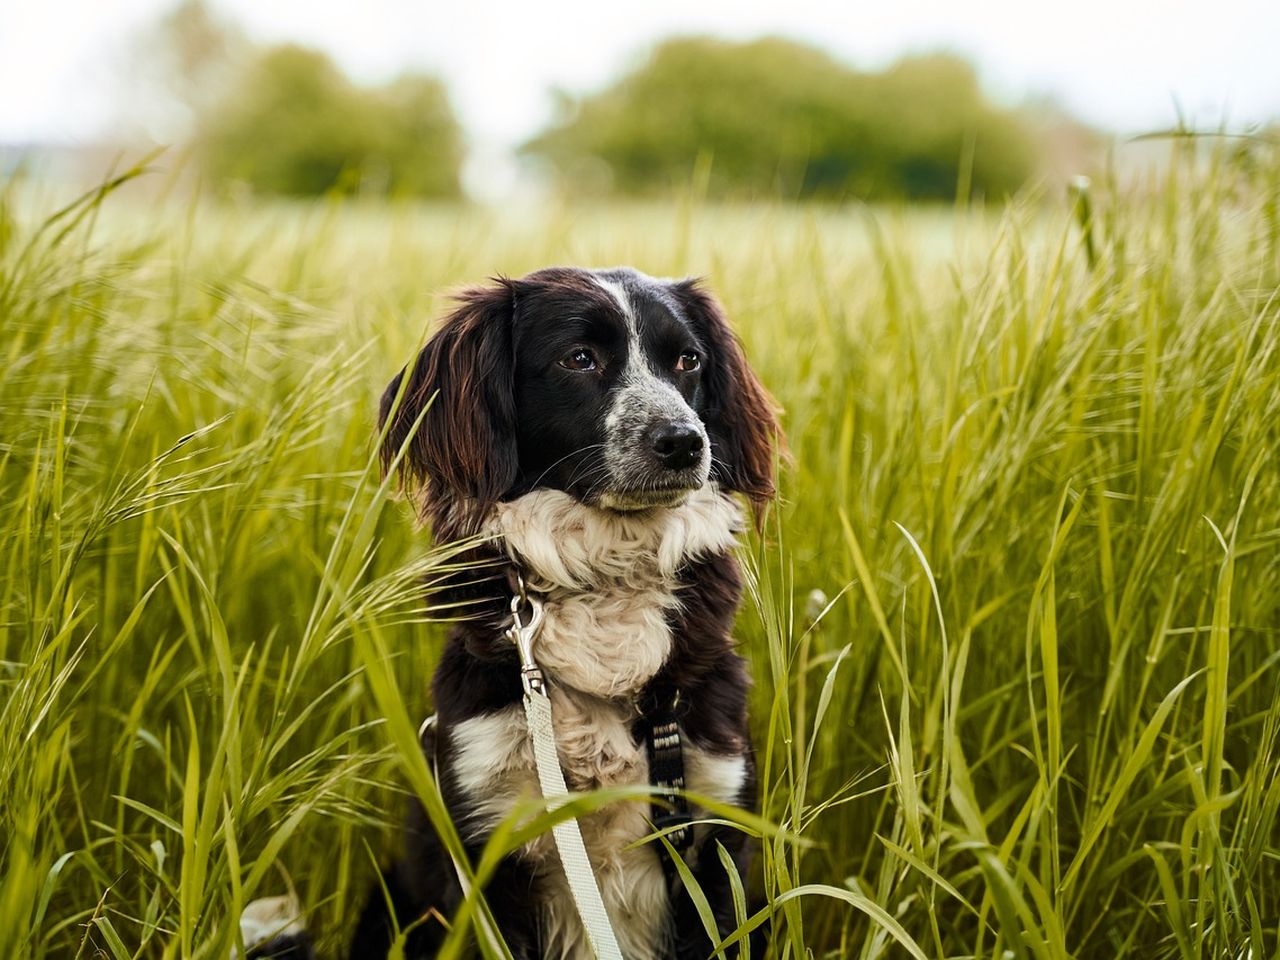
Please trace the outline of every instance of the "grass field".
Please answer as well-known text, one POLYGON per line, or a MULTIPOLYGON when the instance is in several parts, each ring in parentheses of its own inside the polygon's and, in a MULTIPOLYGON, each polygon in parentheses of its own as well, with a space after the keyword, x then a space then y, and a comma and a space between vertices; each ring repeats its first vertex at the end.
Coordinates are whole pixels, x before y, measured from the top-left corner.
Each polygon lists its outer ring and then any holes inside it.
POLYGON ((374 400, 458 284, 553 263, 633 264, 652 273, 708 275, 782 408, 793 457, 764 534, 744 547, 755 581, 738 630, 757 677, 754 705, 767 828, 758 883, 770 900, 776 957, 1273 957, 1280 949, 1280 517, 1280 164, 1224 154, 1181 161, 1143 190, 1094 192, 1091 253, 1066 199, 1016 204, 1006 212, 672 206, 503 213, 327 204, 236 209, 96 196, 52 219, 23 185, 9 186, 0 223, 0 957, 227 957, 244 902, 295 885, 327 957, 335 953, 411 790, 430 791, 412 744, 441 635, 419 585, 451 561, 430 549, 372 466, 374 400))

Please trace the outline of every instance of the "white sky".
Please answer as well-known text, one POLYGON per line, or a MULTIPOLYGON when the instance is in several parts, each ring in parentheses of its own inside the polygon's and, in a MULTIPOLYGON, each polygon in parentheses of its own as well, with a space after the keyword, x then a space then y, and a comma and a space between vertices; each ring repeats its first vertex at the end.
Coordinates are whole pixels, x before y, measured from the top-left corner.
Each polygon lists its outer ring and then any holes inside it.
MULTIPOLYGON (((504 4, 457 0, 446 5, 396 0, 213 0, 216 10, 237 20, 259 41, 295 40, 327 50, 356 79, 381 80, 409 66, 443 73, 472 140, 483 150, 501 150, 538 130, 551 114, 551 86, 578 92, 601 86, 656 39, 672 33, 707 32, 738 39, 778 33, 818 43, 856 67, 878 68, 904 52, 947 48, 967 54, 977 63, 988 91, 1009 102, 1030 94, 1051 94, 1087 121, 1125 133, 1171 125, 1177 104, 1200 127, 1215 127, 1224 117, 1234 126, 1280 117, 1280 0, 1078 0, 1070 5, 1021 0, 785 0, 774 2, 663 0, 530 0, 504 4)), ((33 139, 84 142, 107 130, 120 114, 116 77, 129 69, 130 38, 165 12, 172 0, 0 0, 0 142, 33 139)))

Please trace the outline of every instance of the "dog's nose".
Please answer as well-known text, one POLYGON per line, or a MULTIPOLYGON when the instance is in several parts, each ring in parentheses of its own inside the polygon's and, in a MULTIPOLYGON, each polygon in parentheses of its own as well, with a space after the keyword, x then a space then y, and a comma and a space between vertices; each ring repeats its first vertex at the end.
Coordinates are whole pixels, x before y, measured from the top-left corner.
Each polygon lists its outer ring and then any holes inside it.
POLYGON ((703 439, 700 431, 688 424, 678 423, 666 423, 653 428, 649 437, 653 451, 664 468, 674 470, 689 468, 698 463, 701 457, 703 446, 703 439))

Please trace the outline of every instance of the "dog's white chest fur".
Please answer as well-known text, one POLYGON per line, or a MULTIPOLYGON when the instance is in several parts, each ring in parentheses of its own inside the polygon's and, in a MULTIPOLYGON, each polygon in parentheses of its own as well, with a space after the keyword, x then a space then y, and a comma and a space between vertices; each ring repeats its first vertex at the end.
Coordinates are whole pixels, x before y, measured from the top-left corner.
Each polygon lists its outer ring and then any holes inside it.
POLYGON ((535 658, 559 685, 606 698, 633 695, 661 668, 671 650, 666 615, 676 604, 677 571, 688 560, 724 553, 732 547, 743 520, 737 503, 707 484, 680 506, 630 514, 595 509, 559 491, 540 490, 496 507, 486 530, 501 537, 505 550, 523 570, 532 589, 545 595, 545 622, 535 647, 535 658))
MULTIPOLYGON (((558 753, 570 790, 648 783, 646 747, 631 738, 637 715, 631 699, 664 664, 672 643, 665 616, 676 604, 677 572, 685 561, 728 551, 742 523, 738 504, 708 485, 681 506, 632 515, 596 510, 556 491, 538 491, 496 508, 487 530, 499 536, 534 588, 546 596, 544 624, 534 654, 549 676, 558 753)), ((667 896, 661 863, 647 847, 626 848, 650 832, 646 802, 623 802, 579 818, 583 837, 623 954, 631 960, 658 956, 664 947, 667 896)), ((538 795, 537 778, 521 705, 458 723, 452 730, 454 776, 477 812, 465 829, 483 835, 510 812, 518 798, 538 795)), ((591 957, 549 832, 522 851, 544 878, 543 931, 548 957, 591 957)), ((728 802, 736 801, 746 772, 743 757, 720 757, 686 745, 686 781, 690 790, 728 802)))

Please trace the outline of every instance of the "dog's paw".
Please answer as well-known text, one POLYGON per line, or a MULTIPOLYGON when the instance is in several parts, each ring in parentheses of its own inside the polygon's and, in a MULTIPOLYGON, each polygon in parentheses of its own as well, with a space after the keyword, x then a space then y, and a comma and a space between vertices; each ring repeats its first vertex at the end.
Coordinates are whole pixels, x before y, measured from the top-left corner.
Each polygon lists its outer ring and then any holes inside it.
POLYGON ((240 918, 241 935, 247 952, 245 960, 315 960, 311 938, 305 926, 298 903, 292 895, 255 899, 245 907, 240 918))

